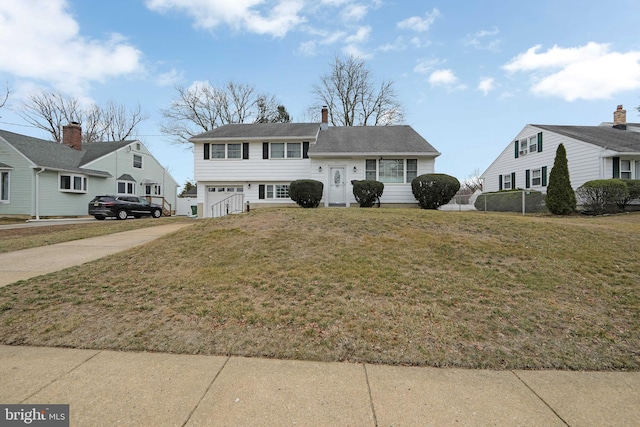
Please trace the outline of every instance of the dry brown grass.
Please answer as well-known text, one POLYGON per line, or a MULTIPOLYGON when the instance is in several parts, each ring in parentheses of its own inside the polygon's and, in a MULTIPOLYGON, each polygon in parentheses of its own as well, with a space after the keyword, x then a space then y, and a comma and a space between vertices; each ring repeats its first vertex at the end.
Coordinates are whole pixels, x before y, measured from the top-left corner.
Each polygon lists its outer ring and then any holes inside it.
POLYGON ((81 266, 0 289, 0 339, 1 343, 208 354, 227 354, 315 360, 340 360, 379 363, 506 369, 513 368, 623 370, 640 370, 640 214, 593 218, 435 212, 412 209, 262 209, 243 215, 200 221, 185 230, 154 243, 81 266))

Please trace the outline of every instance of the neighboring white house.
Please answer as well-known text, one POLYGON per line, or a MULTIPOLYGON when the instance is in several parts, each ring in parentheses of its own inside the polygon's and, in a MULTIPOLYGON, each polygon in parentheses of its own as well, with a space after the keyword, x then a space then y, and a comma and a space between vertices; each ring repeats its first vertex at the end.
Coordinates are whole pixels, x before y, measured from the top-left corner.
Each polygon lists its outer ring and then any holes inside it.
POLYGON ((0 216, 23 216, 37 219, 44 217, 84 216, 88 214, 88 203, 95 195, 116 194, 129 194, 143 196, 156 203, 162 204, 167 215, 175 212, 178 185, 175 180, 140 141, 129 141, 82 143, 82 130, 78 124, 63 126, 63 144, 0 130, 0 216))
POLYGON ((386 185, 380 202, 385 205, 416 204, 411 188, 411 180, 418 175, 434 172, 435 158, 441 154, 410 126, 380 126, 336 127, 328 126, 328 115, 325 107, 321 123, 230 124, 193 137, 195 161, 194 176, 197 183, 198 217, 218 216, 227 212, 241 210, 248 204, 252 207, 290 205, 295 203, 289 198, 289 184, 294 180, 313 179, 324 183, 323 206, 350 206, 357 203, 352 193, 351 181, 368 179, 381 181, 386 185))
POLYGON ((574 190, 589 180, 614 178, 633 179, 640 179, 640 124, 626 124, 626 112, 620 104, 614 114, 614 123, 603 123, 599 126, 526 125, 523 129, 481 176, 484 192, 491 192, 514 189, 532 189, 546 193, 548 178, 554 163, 557 148, 561 143, 565 147, 571 184, 574 190))

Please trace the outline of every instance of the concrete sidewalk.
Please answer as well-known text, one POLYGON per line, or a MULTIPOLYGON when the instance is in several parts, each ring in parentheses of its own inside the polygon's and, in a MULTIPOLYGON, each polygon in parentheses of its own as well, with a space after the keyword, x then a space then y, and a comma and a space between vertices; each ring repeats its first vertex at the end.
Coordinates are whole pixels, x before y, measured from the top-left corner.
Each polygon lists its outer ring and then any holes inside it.
POLYGON ((166 234, 176 231, 191 224, 190 222, 155 226, 90 238, 0 254, 0 287, 5 286, 11 283, 78 265, 146 243, 166 234))
MULTIPOLYGON (((541 371, 498 371, 386 366, 363 364, 307 362, 251 358, 5 346, 0 346, 0 404, 69 404, 72 426, 409 426, 640 426, 640 373, 541 371)), ((0 285, 73 266, 141 244, 190 224, 182 223, 153 227, 0 255, 0 285)))
POLYGON ((640 373, 532 371, 496 371, 384 366, 364 364, 306 362, 234 357, 137 353, 49 348, 0 346, 0 377, 4 386, 0 389, 0 404, 70 404, 71 426, 426 426, 640 426, 640 373))

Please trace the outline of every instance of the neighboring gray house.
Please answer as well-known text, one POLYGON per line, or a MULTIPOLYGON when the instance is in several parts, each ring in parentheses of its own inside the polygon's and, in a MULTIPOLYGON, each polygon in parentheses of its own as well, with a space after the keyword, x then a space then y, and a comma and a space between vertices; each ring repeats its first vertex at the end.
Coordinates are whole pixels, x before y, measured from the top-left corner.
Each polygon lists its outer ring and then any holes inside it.
POLYGON ((82 131, 79 125, 71 124, 63 127, 63 144, 0 130, 0 216, 22 216, 30 218, 75 216, 86 216, 89 202, 95 195, 112 194, 129 194, 143 196, 164 206, 165 214, 175 213, 178 185, 174 178, 166 171, 140 141, 82 143, 82 131))
POLYGON ((481 176, 484 192, 490 192, 514 189, 533 189, 546 193, 549 175, 553 166, 557 147, 562 143, 565 147, 571 184, 574 190, 589 180, 617 178, 630 179, 640 179, 640 124, 626 123, 626 112, 620 104, 614 113, 614 121, 595 126, 538 125, 532 124, 526 125, 523 129, 481 176))
POLYGON ((323 206, 349 206, 357 204, 352 192, 351 180, 369 179, 381 181, 386 185, 380 202, 384 205, 404 205, 417 203, 411 191, 411 180, 418 175, 434 172, 435 158, 441 154, 410 126, 329 127, 327 110, 323 108, 322 123, 234 124, 223 126, 191 138, 194 145, 195 164, 194 177, 197 183, 198 217, 218 216, 216 209, 222 203, 232 203, 231 211, 240 210, 248 203, 252 207, 290 205, 295 203, 289 198, 289 184, 294 180, 313 179, 324 183, 323 206))

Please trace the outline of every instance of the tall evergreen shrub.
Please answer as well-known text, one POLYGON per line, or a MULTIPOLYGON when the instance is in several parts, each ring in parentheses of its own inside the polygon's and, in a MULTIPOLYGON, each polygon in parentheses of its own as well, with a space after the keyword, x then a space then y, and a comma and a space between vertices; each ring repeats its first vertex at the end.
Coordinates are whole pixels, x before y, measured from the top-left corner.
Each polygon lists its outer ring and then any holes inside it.
POLYGON ((564 145, 560 144, 557 149, 553 167, 550 173, 549 180, 549 184, 547 188, 547 194, 545 198, 545 203, 548 210, 555 215, 565 215, 573 213, 576 209, 576 196, 570 182, 567 157, 564 145))
POLYGON ((305 180, 297 180, 290 183, 289 192, 290 198, 303 208, 317 208, 322 198, 324 185, 322 182, 314 180, 307 179, 305 180))
POLYGON ((437 174, 423 174, 413 179, 411 183, 413 194, 422 209, 437 209, 441 206, 447 204, 455 195, 460 188, 460 183, 457 178, 444 174, 437 174))

